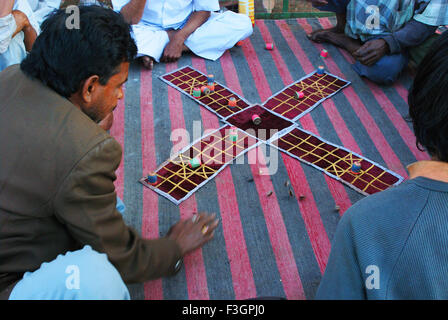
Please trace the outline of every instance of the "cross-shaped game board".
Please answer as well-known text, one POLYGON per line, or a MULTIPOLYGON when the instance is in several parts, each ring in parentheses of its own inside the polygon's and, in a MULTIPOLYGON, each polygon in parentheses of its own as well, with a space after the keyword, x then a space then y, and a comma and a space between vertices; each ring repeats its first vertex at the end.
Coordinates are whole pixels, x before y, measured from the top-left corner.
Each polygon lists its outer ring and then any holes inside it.
POLYGON ((219 116, 225 125, 184 148, 175 156, 165 162, 153 173, 140 179, 141 183, 175 203, 180 204, 237 158, 245 154, 251 149, 263 144, 272 146, 344 183, 361 193, 367 195, 382 191, 403 181, 401 176, 369 160, 342 147, 326 141, 302 129, 294 122, 315 108, 322 102, 350 84, 351 83, 327 72, 314 72, 297 81, 270 97, 261 105, 252 105, 233 91, 215 81, 211 87, 207 76, 190 66, 186 66, 161 76, 160 79, 188 96, 219 116), (202 92, 198 97, 198 90, 205 90, 209 88, 213 90, 202 92), (235 102, 232 106, 228 100, 235 97, 235 102))

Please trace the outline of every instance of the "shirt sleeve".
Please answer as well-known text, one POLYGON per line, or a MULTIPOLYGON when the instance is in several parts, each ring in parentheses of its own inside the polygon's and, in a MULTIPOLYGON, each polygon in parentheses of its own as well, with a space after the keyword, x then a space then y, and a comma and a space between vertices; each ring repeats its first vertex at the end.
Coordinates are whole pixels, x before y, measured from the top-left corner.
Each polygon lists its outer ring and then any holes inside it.
POLYGON ((216 11, 220 10, 219 1, 217 0, 193 0, 194 7, 194 11, 216 11))
POLYGON ((77 164, 63 182, 53 202, 56 218, 66 226, 67 230, 82 246, 89 245, 96 251, 107 254, 109 260, 117 269, 126 283, 142 282, 161 277, 175 274, 178 270, 181 254, 180 249, 175 241, 165 237, 151 240, 141 238, 137 232, 125 224, 121 215, 116 209, 116 194, 114 185, 115 171, 120 163, 122 152, 118 143, 112 138, 107 138, 86 154, 77 164))
POLYGON ((344 215, 339 223, 333 240, 332 247, 324 275, 321 281, 316 295, 316 299, 329 300, 338 299, 336 300, 354 299, 359 300, 366 299, 365 287, 363 277, 358 262, 356 252, 356 246, 354 238, 353 227, 351 221, 351 214, 355 214, 350 208, 344 215))
POLYGON ((390 35, 384 37, 384 39, 388 44, 391 54, 401 53, 406 48, 418 46, 430 37, 436 31, 437 27, 427 25, 412 19, 407 23, 399 30, 395 32, 390 35))

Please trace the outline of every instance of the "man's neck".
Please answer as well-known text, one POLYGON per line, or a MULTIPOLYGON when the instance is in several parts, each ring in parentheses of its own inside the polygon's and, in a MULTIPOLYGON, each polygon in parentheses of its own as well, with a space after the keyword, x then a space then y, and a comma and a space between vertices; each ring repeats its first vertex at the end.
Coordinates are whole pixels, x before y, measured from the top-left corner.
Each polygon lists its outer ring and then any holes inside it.
POLYGON ((409 174, 409 178, 412 179, 419 177, 423 177, 431 179, 448 183, 448 163, 440 161, 432 160, 426 161, 420 161, 412 164, 407 167, 409 174))

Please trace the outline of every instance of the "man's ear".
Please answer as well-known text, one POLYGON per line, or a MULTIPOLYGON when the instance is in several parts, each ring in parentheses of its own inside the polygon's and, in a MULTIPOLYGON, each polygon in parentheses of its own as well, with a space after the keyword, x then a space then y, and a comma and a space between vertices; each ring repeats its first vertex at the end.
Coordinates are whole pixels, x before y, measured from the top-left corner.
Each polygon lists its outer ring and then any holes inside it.
POLYGON ((99 76, 96 75, 92 75, 92 76, 86 79, 83 84, 81 88, 81 97, 84 102, 88 104, 92 101, 92 97, 95 92, 100 84, 99 81, 99 76))

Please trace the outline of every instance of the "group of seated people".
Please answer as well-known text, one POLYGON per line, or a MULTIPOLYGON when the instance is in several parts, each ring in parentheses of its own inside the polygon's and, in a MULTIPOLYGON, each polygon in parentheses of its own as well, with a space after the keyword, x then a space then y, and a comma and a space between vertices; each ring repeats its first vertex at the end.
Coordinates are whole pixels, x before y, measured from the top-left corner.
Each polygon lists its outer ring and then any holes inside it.
MULTIPOLYGON (((228 49, 234 46, 237 42, 250 36, 252 32, 250 20, 245 16, 229 11, 217 13, 220 9, 219 1, 183 0, 46 0, 4 0, 0 6, 0 71, 23 60, 39 32, 39 25, 52 10, 73 5, 100 5, 121 12, 126 21, 132 25, 132 33, 138 49, 137 57, 147 69, 151 69, 156 62, 168 62, 177 60, 186 51, 190 51, 202 58, 216 60, 228 49)), ((415 67, 419 64, 429 47, 437 38, 435 31, 439 26, 448 25, 448 3, 444 0, 365 0, 361 1, 339 0, 311 0, 312 4, 320 10, 334 12, 337 18, 337 25, 330 29, 317 30, 308 35, 312 41, 329 43, 347 50, 356 60, 353 68, 361 77, 365 77, 377 83, 390 85, 395 82, 401 73, 410 63, 415 67)))
MULTIPOLYGON (((0 299, 130 299, 126 284, 144 282, 177 273, 182 265, 183 257, 211 240, 220 221, 215 214, 197 213, 174 224, 165 236, 155 239, 145 239, 125 223, 118 207, 114 183, 123 148, 107 133, 104 121, 110 117, 123 95, 123 84, 127 81, 130 63, 138 57, 148 69, 155 62, 177 60, 186 49, 206 59, 218 59, 223 52, 251 34, 252 26, 248 17, 233 12, 214 13, 219 7, 218 0, 141 0, 98 2, 102 6, 79 6, 80 29, 66 28, 67 13, 64 9, 53 11, 52 6, 68 5, 51 1, 3 0, 0 4, 1 59, 3 70, 0 76, 0 299)), ((448 228, 448 33, 444 33, 429 48, 419 64, 409 96, 409 112, 419 148, 428 152, 432 159, 409 165, 409 180, 398 186, 359 201, 344 214, 338 226, 328 263, 316 297, 322 299, 379 299, 448 298, 447 260, 448 228)), ((418 1, 393 0, 376 2, 390 4, 384 23, 394 26, 386 35, 366 36, 370 29, 351 19, 366 11, 355 6, 369 1, 320 1, 314 3, 317 7, 337 12, 338 25, 334 29, 317 31, 309 35, 313 41, 328 41, 349 50, 357 60, 354 67, 364 76, 391 81, 405 62, 410 44, 417 45, 432 35, 437 24, 446 22, 440 12, 448 8, 442 0, 418 1), (402 29, 421 34, 417 41, 401 34, 402 29), (395 17, 391 7, 401 14, 395 17)))

